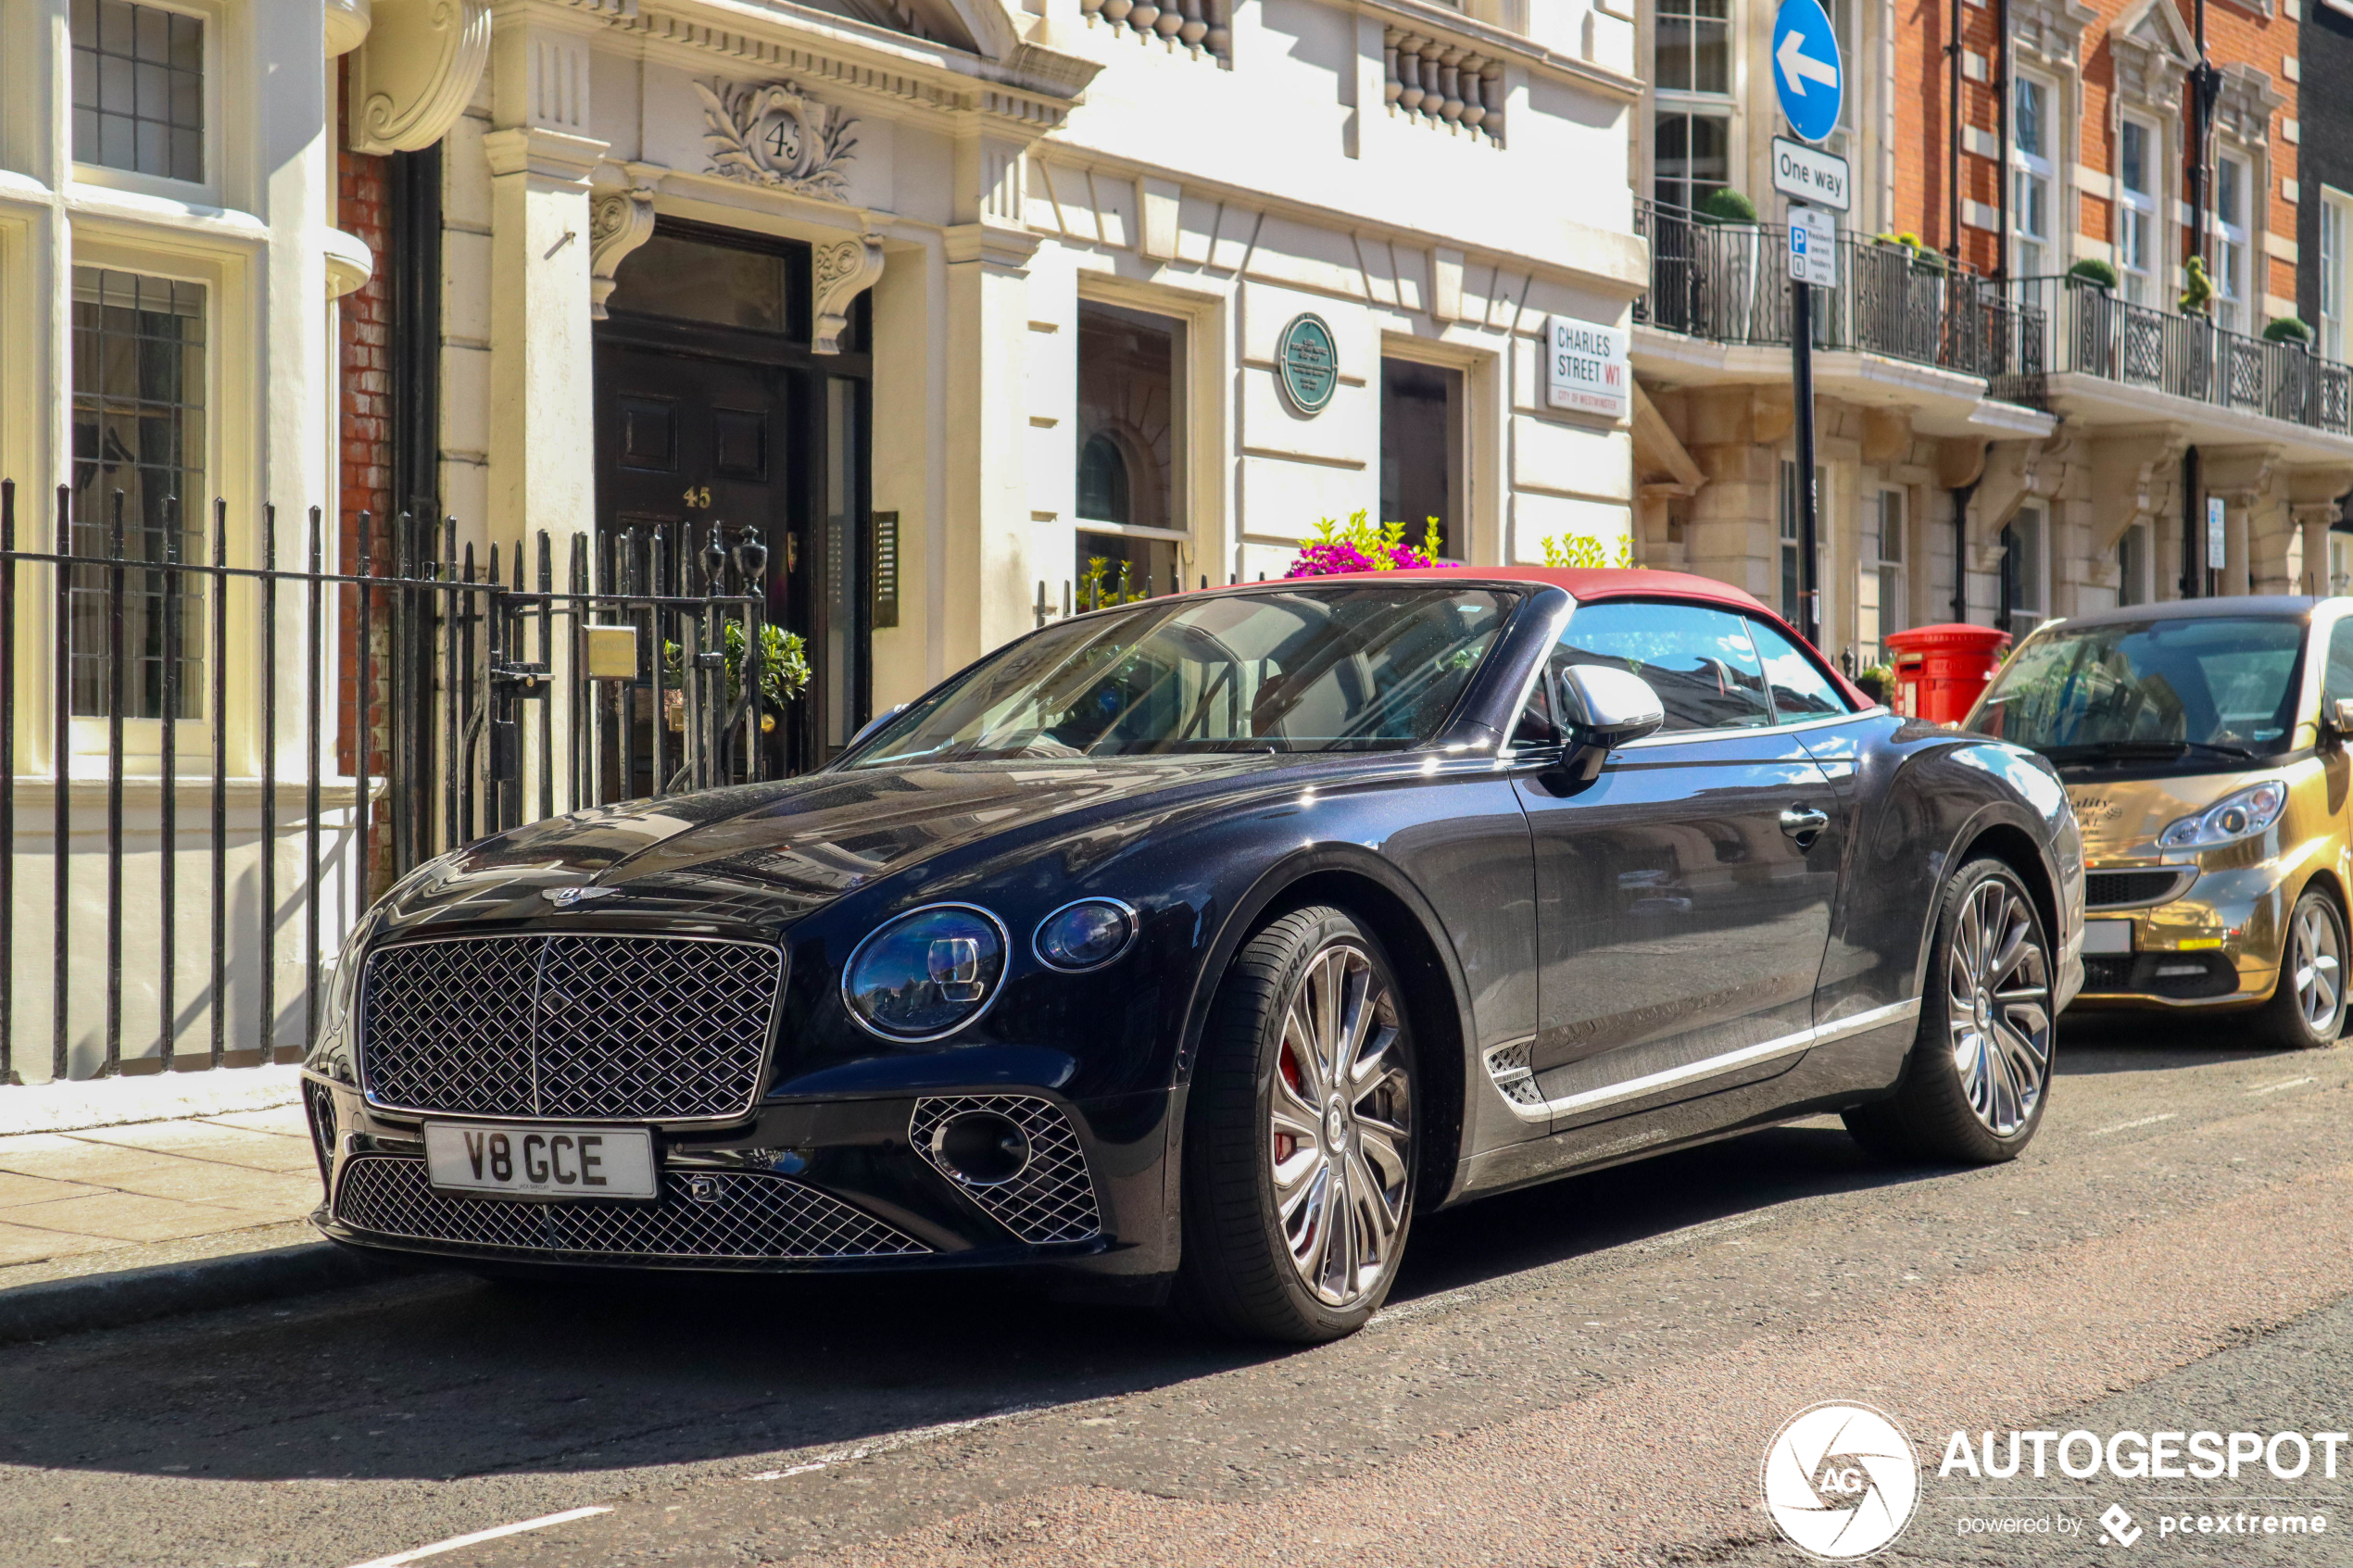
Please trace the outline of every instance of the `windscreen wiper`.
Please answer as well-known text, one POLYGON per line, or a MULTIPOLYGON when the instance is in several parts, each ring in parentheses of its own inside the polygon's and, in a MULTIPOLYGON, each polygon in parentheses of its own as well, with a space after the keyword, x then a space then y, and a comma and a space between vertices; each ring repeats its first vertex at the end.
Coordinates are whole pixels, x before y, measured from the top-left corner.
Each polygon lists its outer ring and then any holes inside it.
POLYGON ((2193 750, 2240 759, 2254 759, 2258 754, 2240 746, 2181 739, 2133 739, 2105 741, 2039 748, 2051 760, 2061 765, 2095 761, 2162 761, 2175 759, 2193 750))

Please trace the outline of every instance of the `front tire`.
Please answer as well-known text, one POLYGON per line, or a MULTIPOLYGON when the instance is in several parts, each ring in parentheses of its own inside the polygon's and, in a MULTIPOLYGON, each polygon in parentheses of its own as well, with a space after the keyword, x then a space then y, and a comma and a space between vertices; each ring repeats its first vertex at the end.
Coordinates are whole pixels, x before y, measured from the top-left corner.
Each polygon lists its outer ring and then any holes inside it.
POLYGON ((2289 1049, 2324 1048, 2336 1041, 2344 1028, 2347 1012, 2344 967, 2347 946, 2345 916, 2324 888, 2309 886, 2292 909, 2283 947, 2280 977, 2272 998, 2259 1015, 2259 1032, 2269 1043, 2289 1049))
POLYGON ((1994 1163, 2015 1159, 2032 1139, 2047 1102, 2055 1034, 2050 985, 2055 967, 2041 914, 2020 877, 2004 861, 1984 858, 1968 863, 1948 884, 1940 908, 1926 975, 1918 1035, 1895 1095, 1846 1111, 1843 1118, 1853 1135, 1875 1155, 1901 1162, 1994 1163))
POLYGON ((1208 1327, 1243 1337, 1317 1344, 1355 1332, 1373 1315, 1392 1286, 1408 1234, 1416 1188, 1416 1073, 1411 1035, 1391 966, 1376 937, 1344 910, 1321 905, 1288 912, 1256 933, 1230 963, 1216 999, 1189 1094, 1183 1167, 1182 1256, 1176 1289, 1179 1311, 1208 1327))

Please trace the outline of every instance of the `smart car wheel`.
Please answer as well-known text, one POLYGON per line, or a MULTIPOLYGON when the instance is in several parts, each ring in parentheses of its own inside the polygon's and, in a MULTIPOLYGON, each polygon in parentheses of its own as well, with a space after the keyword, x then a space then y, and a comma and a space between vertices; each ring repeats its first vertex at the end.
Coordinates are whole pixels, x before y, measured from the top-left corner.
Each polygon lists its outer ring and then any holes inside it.
POLYGON ((1224 977, 1192 1085, 1186 1134, 1179 1306, 1210 1327, 1246 1336, 1316 1343, 1354 1332, 1378 1309, 1393 1282, 1408 1233, 1415 1192, 1416 1133, 1412 1042, 1390 964, 1376 937, 1340 909, 1314 906, 1277 918, 1244 945, 1224 977))
POLYGON ((2289 1048, 2320 1048, 2335 1042, 2345 1026, 2347 1004, 2343 966, 2347 948, 2344 916, 2326 890, 2316 886, 2305 889, 2290 914, 2277 987, 2262 1016, 2263 1033, 2271 1043, 2289 1048))
POLYGON ((1846 1111, 1846 1126, 1865 1147, 1887 1159, 1989 1163, 2015 1158, 2031 1139, 2047 1103, 2055 1031, 2050 989, 2053 966, 2042 917, 2021 879, 2000 860, 1983 859, 1967 864, 1945 888, 1927 969, 1918 1035, 1895 1096, 1846 1111))

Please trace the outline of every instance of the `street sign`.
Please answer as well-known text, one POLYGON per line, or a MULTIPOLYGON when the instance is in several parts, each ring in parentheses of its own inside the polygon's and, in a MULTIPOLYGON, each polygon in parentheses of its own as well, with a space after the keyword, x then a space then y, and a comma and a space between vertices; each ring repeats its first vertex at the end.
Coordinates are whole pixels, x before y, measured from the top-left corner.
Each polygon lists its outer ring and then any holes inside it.
POLYGON ((1838 286, 1836 215, 1819 209, 1793 206, 1788 215, 1789 276, 1795 282, 1833 289, 1838 286))
POLYGON ((1547 406, 1615 419, 1625 417, 1629 408, 1629 335, 1626 329, 1600 326, 1575 317, 1553 316, 1548 320, 1544 383, 1547 406))
POLYGON ((1818 0, 1782 0, 1775 16, 1771 51, 1774 82, 1780 104, 1796 135, 1807 143, 1822 143, 1837 129, 1843 95, 1843 69, 1834 29, 1818 0))
POLYGON ((2207 565, 2209 570, 2220 571, 2227 565, 2227 534, 2225 501, 2220 496, 2209 496, 2207 500, 2207 565))
POLYGON ((1777 136, 1772 141, 1773 182, 1775 190, 1800 202, 1843 213, 1851 209, 1851 192, 1848 164, 1844 158, 1808 147, 1801 143, 1777 136))

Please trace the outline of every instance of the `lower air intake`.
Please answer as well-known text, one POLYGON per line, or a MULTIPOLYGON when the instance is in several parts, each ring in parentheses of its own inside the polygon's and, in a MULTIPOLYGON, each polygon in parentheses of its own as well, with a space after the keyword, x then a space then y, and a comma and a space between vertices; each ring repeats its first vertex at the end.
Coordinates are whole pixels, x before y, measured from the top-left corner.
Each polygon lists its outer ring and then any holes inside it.
POLYGON ((924 1254, 930 1248, 824 1192, 786 1178, 756 1173, 697 1172, 691 1177, 700 1196, 687 1197, 678 1173, 666 1173, 662 1198, 651 1203, 585 1200, 549 1202, 470 1198, 431 1187, 422 1160, 368 1155, 348 1161, 333 1207, 336 1220, 356 1231, 394 1238, 579 1259, 660 1263, 698 1261, 785 1261, 924 1254))
POLYGON ((1049 1099, 1026 1096, 926 1097, 916 1101, 909 1127, 914 1149, 932 1166, 1022 1241, 1036 1244, 1088 1240, 1101 1234, 1101 1215, 1082 1148, 1065 1112, 1049 1099), (1017 1125, 1026 1139, 1027 1160, 1009 1180, 983 1185, 965 1178, 935 1146, 935 1135, 953 1118, 975 1111, 1000 1116, 1017 1125))

